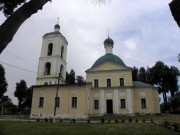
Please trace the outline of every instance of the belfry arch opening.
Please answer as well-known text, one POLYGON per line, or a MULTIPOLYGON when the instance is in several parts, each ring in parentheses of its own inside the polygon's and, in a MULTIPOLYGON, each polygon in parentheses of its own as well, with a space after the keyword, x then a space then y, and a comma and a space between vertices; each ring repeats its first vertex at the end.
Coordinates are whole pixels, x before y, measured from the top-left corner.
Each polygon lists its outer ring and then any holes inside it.
POLYGON ((52 55, 53 49, 53 45, 54 44, 50 43, 49 42, 47 55, 50 56, 52 55))
POLYGON ((64 46, 62 46, 61 49, 61 58, 63 58, 64 52, 64 46))
POLYGON ((51 67, 51 63, 47 62, 45 65, 45 70, 44 75, 50 75, 51 67))

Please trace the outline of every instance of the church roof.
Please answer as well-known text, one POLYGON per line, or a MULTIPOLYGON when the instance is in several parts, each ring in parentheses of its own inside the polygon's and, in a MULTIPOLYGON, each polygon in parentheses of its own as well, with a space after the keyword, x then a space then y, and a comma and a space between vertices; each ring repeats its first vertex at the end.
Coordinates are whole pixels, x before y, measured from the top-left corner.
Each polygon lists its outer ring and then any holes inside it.
POLYGON ((104 45, 109 45, 107 44, 114 45, 114 41, 110 38, 109 37, 104 41, 104 45))
POLYGON ((46 33, 43 37, 49 36, 52 35, 59 35, 64 39, 66 43, 68 43, 66 39, 61 33, 62 32, 57 31, 53 31, 53 32, 46 33))
POLYGON ((133 86, 136 87, 155 87, 153 85, 149 84, 139 81, 133 81, 133 86))
POLYGON ((96 61, 91 68, 92 68, 96 67, 103 63, 108 62, 110 62, 115 63, 119 65, 126 66, 122 60, 117 56, 113 54, 105 54, 105 55, 96 60, 96 61))

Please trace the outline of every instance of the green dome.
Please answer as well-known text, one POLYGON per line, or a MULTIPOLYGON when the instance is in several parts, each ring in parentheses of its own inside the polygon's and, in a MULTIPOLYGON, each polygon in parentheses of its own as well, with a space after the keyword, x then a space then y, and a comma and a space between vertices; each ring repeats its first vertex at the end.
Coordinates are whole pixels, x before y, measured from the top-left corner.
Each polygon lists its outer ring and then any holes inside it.
POLYGON ((93 68, 101 64, 109 61, 110 62, 125 66, 126 66, 122 60, 117 56, 112 54, 107 54, 101 57, 97 60, 96 61, 91 68, 93 68))

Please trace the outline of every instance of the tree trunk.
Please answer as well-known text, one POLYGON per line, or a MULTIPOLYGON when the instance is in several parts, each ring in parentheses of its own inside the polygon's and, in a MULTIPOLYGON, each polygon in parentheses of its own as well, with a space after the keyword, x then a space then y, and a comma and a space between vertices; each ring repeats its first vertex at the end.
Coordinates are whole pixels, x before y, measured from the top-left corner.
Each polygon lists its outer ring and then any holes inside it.
POLYGON ((167 114, 167 98, 166 91, 164 92, 165 98, 165 111, 167 114))
POLYGON ((37 13, 38 10, 42 10, 42 8, 49 0, 31 0, 27 3, 26 3, 23 5, 10 16, 6 19, 4 23, 0 26, 0 55, 2 52, 6 47, 12 40, 15 34, 19 28, 23 23, 25 21, 34 14, 37 13))

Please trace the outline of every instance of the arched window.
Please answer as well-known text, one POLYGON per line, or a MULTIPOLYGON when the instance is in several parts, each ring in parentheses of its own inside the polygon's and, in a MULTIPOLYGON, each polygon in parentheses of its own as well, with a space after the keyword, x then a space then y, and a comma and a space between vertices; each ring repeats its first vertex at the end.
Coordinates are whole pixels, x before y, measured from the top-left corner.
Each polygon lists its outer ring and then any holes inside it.
POLYGON ((50 56, 52 55, 53 48, 53 44, 51 42, 48 46, 48 50, 47 55, 50 56))
POLYGON ((63 71, 63 65, 61 65, 60 68, 60 77, 62 77, 63 71))
POLYGON ((51 62, 50 64, 49 62, 45 64, 45 70, 44 75, 50 75, 51 66, 51 62))
POLYGON ((61 58, 63 58, 64 50, 64 46, 62 46, 61 49, 61 58))

